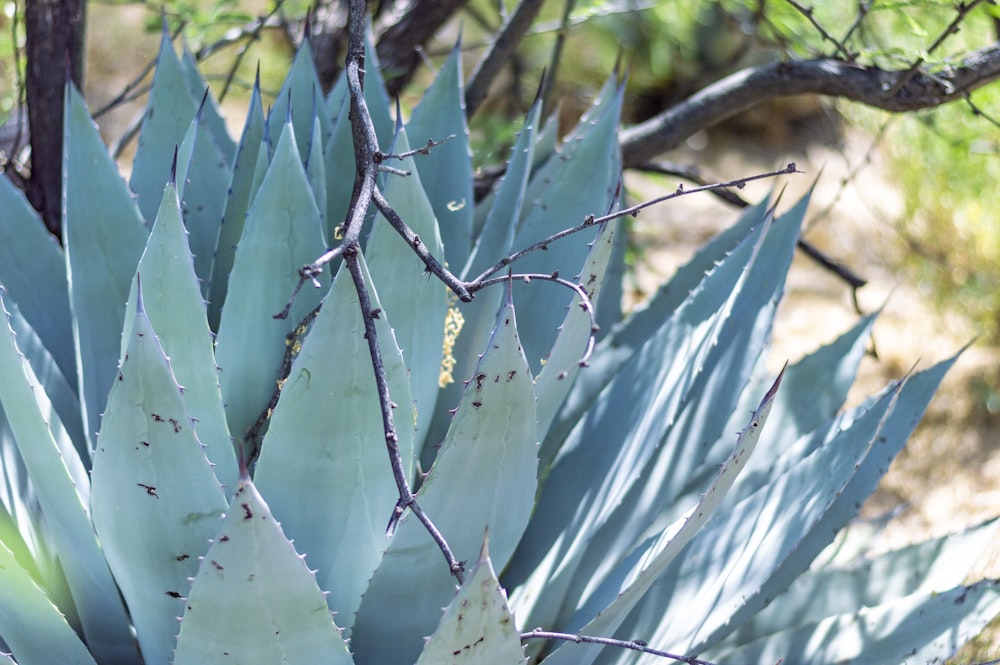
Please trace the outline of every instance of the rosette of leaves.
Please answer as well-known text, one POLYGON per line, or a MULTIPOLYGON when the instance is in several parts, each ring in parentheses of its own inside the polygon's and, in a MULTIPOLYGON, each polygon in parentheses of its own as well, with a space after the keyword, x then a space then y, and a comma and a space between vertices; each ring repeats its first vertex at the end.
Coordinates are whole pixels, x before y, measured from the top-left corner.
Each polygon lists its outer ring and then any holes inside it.
POLYGON ((1000 595, 992 582, 962 583, 995 525, 871 558, 852 558, 831 549, 841 531, 864 541, 852 519, 912 430, 954 357, 903 378, 854 409, 841 409, 865 347, 872 316, 776 376, 767 366, 767 342, 807 201, 781 211, 762 201, 706 246, 640 309, 623 318, 618 308, 623 262, 616 141, 622 86, 613 79, 561 145, 535 105, 525 119, 504 178, 485 200, 475 203, 457 48, 406 123, 394 122, 371 52, 361 95, 357 29, 344 79, 324 97, 304 44, 269 115, 256 91, 239 142, 230 140, 196 70, 164 40, 130 184, 123 183, 75 89, 65 95, 65 247, 55 244, 10 182, 0 180, 4 323, 0 336, 0 638, 5 662, 110 664, 317 663, 624 663, 668 656, 689 662, 932 662, 950 654, 1000 610, 1000 595))

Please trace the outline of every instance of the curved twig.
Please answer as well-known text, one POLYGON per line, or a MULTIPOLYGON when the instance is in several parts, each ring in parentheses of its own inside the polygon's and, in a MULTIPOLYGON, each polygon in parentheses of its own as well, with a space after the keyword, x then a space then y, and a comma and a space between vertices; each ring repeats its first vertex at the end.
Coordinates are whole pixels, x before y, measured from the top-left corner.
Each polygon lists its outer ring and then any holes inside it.
POLYGON ((544 639, 566 641, 577 643, 589 643, 628 649, 657 656, 692 665, 715 665, 709 661, 703 660, 693 656, 685 656, 651 648, 645 642, 637 640, 629 641, 609 638, 545 631, 538 628, 521 634, 521 640, 536 639, 544 639))

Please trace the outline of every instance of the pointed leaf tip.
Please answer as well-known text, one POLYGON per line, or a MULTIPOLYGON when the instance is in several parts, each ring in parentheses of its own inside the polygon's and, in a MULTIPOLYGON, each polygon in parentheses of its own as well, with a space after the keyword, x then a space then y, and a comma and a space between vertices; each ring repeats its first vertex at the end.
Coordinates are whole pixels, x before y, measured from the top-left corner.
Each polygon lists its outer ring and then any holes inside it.
POLYGON ((169 184, 175 186, 176 186, 177 182, 176 175, 177 177, 177 169, 179 146, 175 144, 171 167, 169 179, 169 184))

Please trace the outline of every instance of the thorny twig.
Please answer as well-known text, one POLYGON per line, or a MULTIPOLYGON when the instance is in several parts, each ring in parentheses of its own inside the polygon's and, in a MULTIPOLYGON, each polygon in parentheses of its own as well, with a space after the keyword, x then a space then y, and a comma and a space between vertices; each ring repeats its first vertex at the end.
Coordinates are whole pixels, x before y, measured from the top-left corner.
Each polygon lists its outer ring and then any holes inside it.
POLYGON ((673 660, 690 665, 715 665, 709 661, 703 660, 693 656, 679 655, 649 647, 645 642, 638 640, 631 641, 600 637, 545 631, 538 628, 521 634, 521 640, 536 639, 542 639, 568 641, 576 643, 589 643, 628 649, 673 660))

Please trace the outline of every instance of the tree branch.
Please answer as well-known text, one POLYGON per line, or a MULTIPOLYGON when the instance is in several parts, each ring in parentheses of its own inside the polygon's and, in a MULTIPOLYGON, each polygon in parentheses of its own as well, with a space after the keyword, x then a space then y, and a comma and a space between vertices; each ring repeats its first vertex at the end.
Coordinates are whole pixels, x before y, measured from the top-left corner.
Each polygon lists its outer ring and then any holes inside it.
POLYGON ((543 0, 521 0, 502 27, 493 43, 477 65, 469 80, 466 90, 466 116, 471 118, 487 96, 491 85, 499 72, 510 60, 543 4, 543 0))
POLYGON ((432 38, 457 10, 461 8, 469 0, 414 0, 406 13, 383 33, 377 45, 378 56, 384 76, 387 90, 390 96, 396 96, 410 80, 420 60, 418 48, 432 38))
POLYGON ((709 85, 679 104, 640 124, 623 131, 621 137, 624 165, 629 167, 641 164, 677 146, 697 131, 711 127, 760 103, 777 98, 798 94, 815 94, 846 99, 891 112, 903 112, 935 107, 954 100, 963 99, 967 93, 1000 78, 1000 45, 993 45, 967 54, 961 65, 932 74, 920 71, 910 74, 908 70, 886 70, 829 59, 782 62, 744 69, 709 85))

